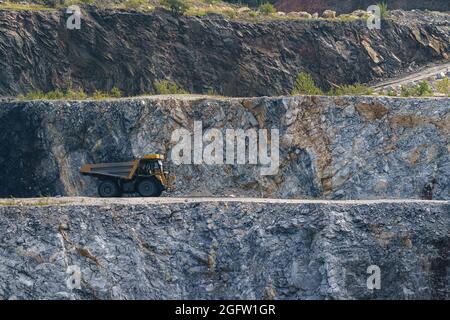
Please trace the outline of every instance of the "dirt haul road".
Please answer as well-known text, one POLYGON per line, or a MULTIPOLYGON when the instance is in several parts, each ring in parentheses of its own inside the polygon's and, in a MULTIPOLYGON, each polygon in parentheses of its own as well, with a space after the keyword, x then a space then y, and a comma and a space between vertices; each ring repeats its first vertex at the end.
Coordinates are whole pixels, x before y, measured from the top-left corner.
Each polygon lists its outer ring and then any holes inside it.
POLYGON ((415 81, 420 81, 428 78, 433 77, 438 74, 443 73, 445 74, 450 71, 450 62, 438 65, 434 65, 413 73, 405 75, 372 85, 375 90, 380 90, 387 87, 394 87, 403 85, 407 85, 415 81))
POLYGON ((388 199, 366 200, 320 200, 298 199, 255 198, 223 197, 187 197, 185 198, 167 197, 148 198, 142 197, 104 198, 94 197, 42 197, 38 198, 27 198, 7 199, 9 198, 0 199, 0 206, 35 206, 76 205, 91 206, 116 205, 152 205, 169 204, 192 203, 217 203, 221 202, 228 203, 251 203, 274 204, 297 204, 301 205, 312 204, 337 205, 357 205, 384 204, 390 203, 399 204, 417 203, 424 204, 450 204, 450 201, 442 201, 436 200, 430 201, 426 200, 404 199, 388 199))

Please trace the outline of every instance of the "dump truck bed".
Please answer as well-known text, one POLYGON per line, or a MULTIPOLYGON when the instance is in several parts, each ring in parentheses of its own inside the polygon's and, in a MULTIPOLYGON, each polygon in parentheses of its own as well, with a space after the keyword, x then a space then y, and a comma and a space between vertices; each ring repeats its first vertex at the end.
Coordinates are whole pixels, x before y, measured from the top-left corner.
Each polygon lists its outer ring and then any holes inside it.
POLYGON ((81 173, 86 175, 101 176, 115 177, 125 179, 132 179, 135 172, 138 166, 139 160, 133 160, 135 161, 123 162, 111 163, 91 164, 87 164, 82 167, 80 171, 81 173))

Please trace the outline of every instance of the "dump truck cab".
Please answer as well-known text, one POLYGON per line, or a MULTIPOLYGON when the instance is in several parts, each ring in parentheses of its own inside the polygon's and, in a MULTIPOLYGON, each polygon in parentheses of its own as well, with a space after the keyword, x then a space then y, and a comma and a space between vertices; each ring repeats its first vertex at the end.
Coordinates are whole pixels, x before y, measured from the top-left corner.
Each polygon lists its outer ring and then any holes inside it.
POLYGON ((139 160, 135 174, 139 176, 139 177, 154 176, 158 179, 165 188, 169 188, 169 182, 168 171, 164 171, 164 167, 163 163, 164 159, 164 156, 159 154, 149 154, 144 156, 139 160))
POLYGON ((169 172, 165 170, 164 162, 164 156, 160 154, 147 154, 142 157, 131 161, 111 163, 87 164, 81 168, 80 173, 84 175, 89 175, 98 178, 100 181, 98 188, 98 192, 101 197, 114 197, 122 195, 124 193, 138 193, 142 196, 147 197, 151 197, 160 196, 162 192, 170 187, 174 177, 169 177, 169 172))

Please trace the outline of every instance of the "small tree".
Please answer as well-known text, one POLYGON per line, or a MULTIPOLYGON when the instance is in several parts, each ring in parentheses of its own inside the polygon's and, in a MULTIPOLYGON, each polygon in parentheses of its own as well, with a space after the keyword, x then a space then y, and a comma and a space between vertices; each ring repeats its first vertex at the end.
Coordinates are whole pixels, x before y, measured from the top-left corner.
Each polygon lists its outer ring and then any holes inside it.
POLYGON ((316 86, 314 79, 308 74, 303 72, 301 72, 297 77, 292 91, 292 95, 304 94, 305 95, 319 95, 324 94, 322 90, 316 86))
POLYGON ((421 81, 416 88, 416 92, 417 96, 432 96, 433 94, 433 90, 427 81, 423 80, 425 81, 421 81))
POLYGON ((448 77, 444 77, 444 78, 438 81, 436 81, 436 88, 439 93, 446 95, 450 95, 450 81, 448 77))
POLYGON ((403 97, 409 97, 414 95, 414 89, 410 86, 405 85, 401 85, 401 90, 400 95, 403 97))
POLYGON ((401 96, 403 97, 407 97, 414 96, 412 97, 423 96, 433 96, 433 90, 427 81, 423 81, 418 84, 418 85, 414 86, 410 86, 404 85, 401 86, 401 96))
POLYGON ((258 9, 262 14, 267 15, 275 13, 276 11, 275 7, 270 3, 264 3, 259 6, 258 9))
POLYGON ((120 98, 122 96, 122 92, 121 91, 118 87, 114 86, 111 90, 110 93, 112 97, 116 98, 120 98))
POLYGON ((161 4, 165 7, 169 9, 175 14, 182 14, 186 12, 189 8, 189 7, 184 1, 180 0, 161 0, 161 4))

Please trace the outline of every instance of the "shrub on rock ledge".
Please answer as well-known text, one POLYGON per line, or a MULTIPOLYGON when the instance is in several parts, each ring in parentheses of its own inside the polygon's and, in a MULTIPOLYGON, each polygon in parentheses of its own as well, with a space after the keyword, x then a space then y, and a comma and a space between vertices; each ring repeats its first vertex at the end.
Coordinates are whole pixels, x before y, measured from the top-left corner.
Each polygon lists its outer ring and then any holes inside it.
POLYGON ((294 87, 292 91, 292 95, 297 95, 301 94, 308 95, 319 95, 323 94, 322 90, 316 86, 314 79, 308 74, 304 72, 300 72, 295 82, 294 87))
POLYGON ((182 88, 181 88, 175 83, 171 82, 167 80, 164 80, 160 81, 156 81, 154 84, 156 91, 157 94, 188 94, 188 92, 182 88))
POLYGON ((274 14, 276 11, 275 7, 272 4, 268 3, 264 3, 259 6, 258 9, 261 13, 265 15, 274 14))

